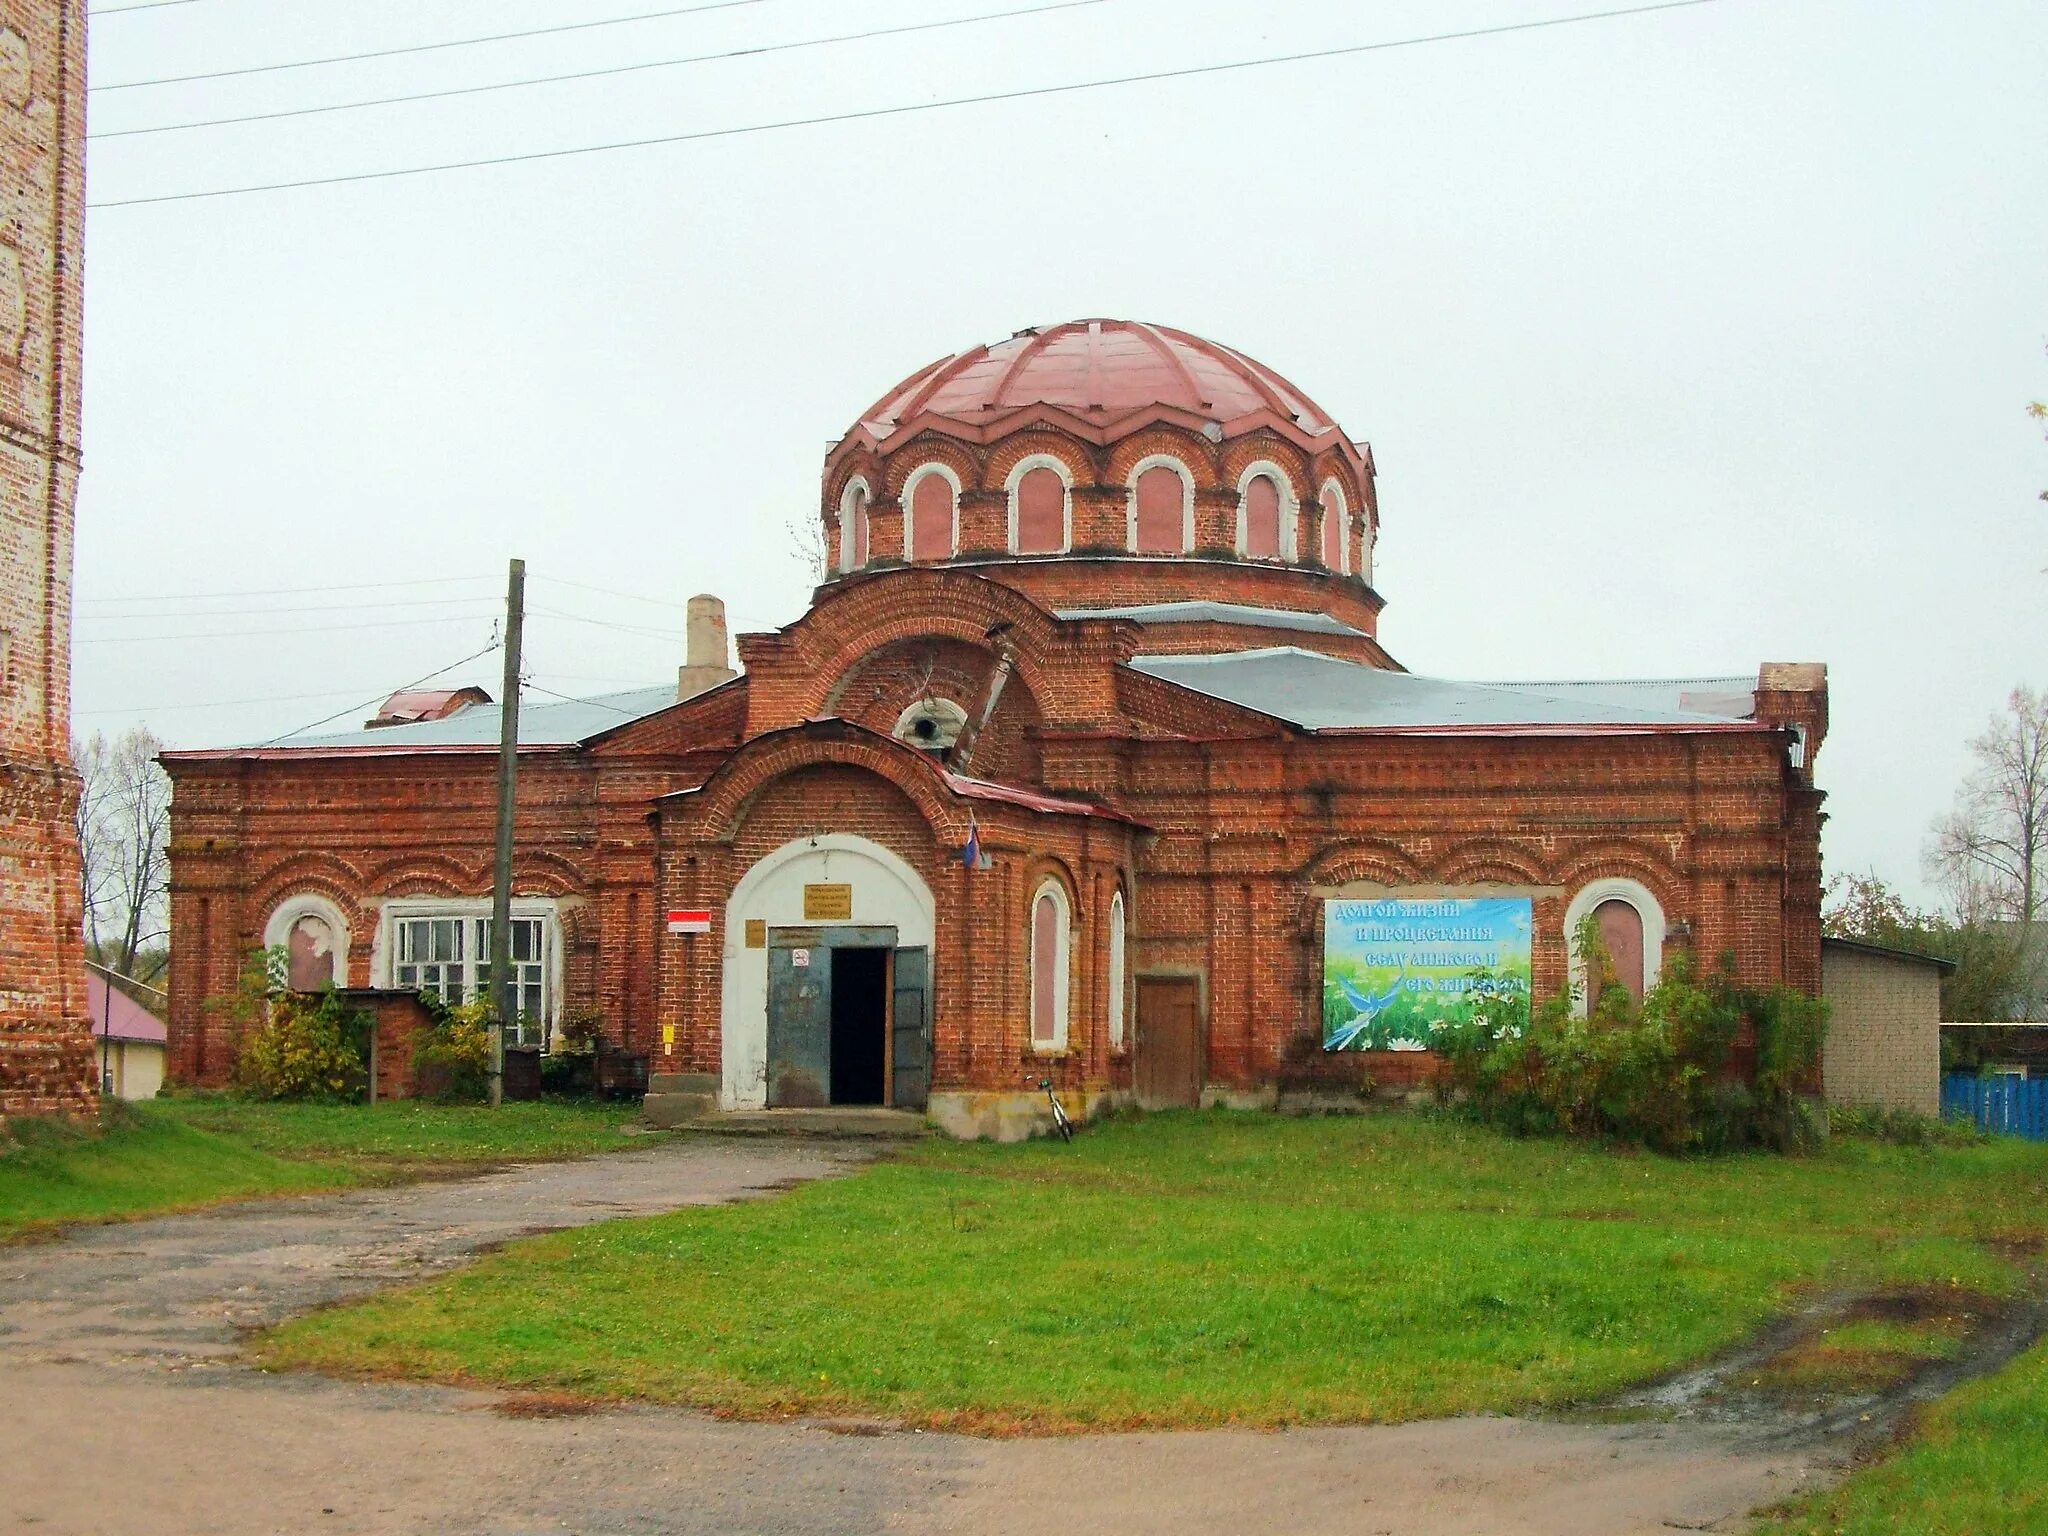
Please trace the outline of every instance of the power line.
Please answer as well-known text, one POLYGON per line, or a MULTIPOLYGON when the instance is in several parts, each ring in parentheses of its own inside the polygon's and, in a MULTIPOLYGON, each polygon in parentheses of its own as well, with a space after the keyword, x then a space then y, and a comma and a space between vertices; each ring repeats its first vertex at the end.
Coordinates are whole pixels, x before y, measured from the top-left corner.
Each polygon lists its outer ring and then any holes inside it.
POLYGON ((555 618, 649 637, 677 640, 686 638, 685 632, 595 619, 561 610, 533 607, 528 611, 534 615, 555 618))
POLYGON ((265 747, 273 746, 292 737, 303 735, 348 714, 381 702, 395 693, 409 691, 497 650, 501 643, 495 636, 492 641, 480 650, 447 665, 436 669, 422 677, 393 690, 385 690, 313 722, 282 734, 261 744, 265 747))
POLYGON ((1661 0, 1657 3, 1288 54, 1006 91, 652 137, 417 166, 94 202, 87 206, 98 209, 201 200, 276 191, 303 189, 577 157, 620 150, 665 146, 797 128, 825 126, 986 104, 1050 97, 1131 85, 1198 77, 1644 15, 1719 3, 1715 0, 1661 0))
POLYGON ((95 93, 196 82, 371 60, 609 27, 767 3, 773 0, 712 0, 708 3, 625 16, 564 24, 461 39, 455 39, 312 59, 248 66, 184 75, 90 85, 89 90, 95 93))
POLYGON ((604 709, 630 719, 642 718, 645 712, 624 709, 607 703, 600 699, 582 698, 559 693, 526 679, 522 681, 522 688, 526 691, 541 693, 559 701, 604 709))
POLYGON ((296 695, 167 704, 155 703, 116 707, 107 707, 73 712, 80 718, 125 715, 139 716, 165 712, 201 710, 273 704, 305 702, 352 694, 357 690, 350 689, 332 689, 296 695))
POLYGON ((583 71, 259 113, 92 132, 88 139, 102 140, 244 124, 475 95, 525 87, 577 81, 710 62, 723 61, 986 23, 1103 4, 1108 0, 1058 0, 1054 3, 986 14, 917 23, 782 43, 755 46, 662 60, 644 61, 583 71))
POLYGON ((116 622, 132 620, 236 617, 243 616, 289 616, 302 613, 347 612, 457 605, 495 604, 498 600, 488 595, 406 599, 381 602, 360 602, 333 604, 298 604, 287 607, 158 610, 86 615, 94 623, 116 622))
POLYGON ((479 616, 471 614, 397 620, 370 621, 365 623, 317 626, 291 626, 280 628, 242 629, 226 631, 168 633, 164 634, 84 637, 73 643, 81 645, 257 637, 261 636, 315 634, 473 622, 479 616))
POLYGON ((195 601, 235 597, 283 596, 306 594, 413 588, 424 586, 479 582, 496 578, 476 575, 358 583, 324 583, 311 586, 265 589, 229 589, 207 592, 179 594, 157 593, 120 597, 83 597, 78 600, 81 605, 106 603, 121 604, 144 602, 195 601))
POLYGON ((90 18, 163 8, 171 6, 197 3, 197 0, 140 0, 140 3, 91 8, 87 13, 90 18))

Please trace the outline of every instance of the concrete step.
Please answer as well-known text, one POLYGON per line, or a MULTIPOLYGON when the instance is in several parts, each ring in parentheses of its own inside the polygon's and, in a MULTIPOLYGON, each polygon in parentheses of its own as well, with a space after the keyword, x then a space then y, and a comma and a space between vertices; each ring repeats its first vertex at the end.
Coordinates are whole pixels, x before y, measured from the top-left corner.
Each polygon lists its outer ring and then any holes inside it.
POLYGON ((723 1135, 770 1137, 822 1137, 892 1141, 916 1140, 930 1135, 930 1127, 922 1114, 873 1106, 841 1106, 837 1107, 711 1111, 686 1122, 691 1130, 723 1135))

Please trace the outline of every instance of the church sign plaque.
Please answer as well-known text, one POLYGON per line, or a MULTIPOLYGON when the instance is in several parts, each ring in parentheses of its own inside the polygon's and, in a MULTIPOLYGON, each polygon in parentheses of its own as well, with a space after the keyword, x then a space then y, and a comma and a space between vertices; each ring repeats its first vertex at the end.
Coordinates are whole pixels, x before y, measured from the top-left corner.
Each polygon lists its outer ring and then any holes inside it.
POLYGON ((847 883, 825 884, 805 884, 803 891, 803 917, 806 922, 846 922, 852 919, 852 885, 847 883))

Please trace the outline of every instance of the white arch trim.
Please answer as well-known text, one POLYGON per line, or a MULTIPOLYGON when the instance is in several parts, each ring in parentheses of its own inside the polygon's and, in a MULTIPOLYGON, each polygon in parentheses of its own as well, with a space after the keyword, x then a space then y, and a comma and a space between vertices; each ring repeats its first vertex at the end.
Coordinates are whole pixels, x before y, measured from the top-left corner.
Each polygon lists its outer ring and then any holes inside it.
POLYGON ((900 947, 933 946, 936 908, 929 886, 912 866, 883 846, 852 834, 825 834, 787 842, 755 863, 737 883, 725 905, 724 944, 721 960, 721 1105, 728 1109, 766 1106, 768 951, 745 948, 746 921, 757 918, 771 927, 803 925, 803 886, 808 883, 843 883, 852 885, 852 923, 895 927, 900 947))
POLYGON ((924 478, 935 475, 943 479, 950 487, 952 524, 950 544, 952 554, 958 555, 960 547, 959 527, 961 498, 964 490, 960 478, 950 467, 942 463, 933 462, 920 465, 905 481, 900 500, 903 513, 903 559, 910 562, 915 545, 914 528, 914 506, 916 489, 924 478))
POLYGON ((1110 1049, 1115 1052, 1124 1050, 1127 1030, 1128 988, 1127 944, 1128 922, 1123 894, 1120 889, 1112 895, 1109 914, 1108 995, 1108 1032, 1110 1049))
POLYGON ((325 896, 310 891, 287 896, 271 912, 264 929, 263 945, 266 950, 288 945, 291 932, 301 918, 309 916, 317 917, 327 924, 333 939, 331 958, 335 986, 346 986, 348 975, 347 963, 351 940, 348 922, 338 906, 325 896))
POLYGON ((1047 453, 1033 453, 1020 460, 1010 471, 1005 482, 1007 498, 1007 548, 1012 553, 1018 553, 1019 519, 1019 489, 1025 475, 1037 468, 1049 469, 1058 475, 1063 487, 1063 503, 1062 540, 1059 554, 1071 551, 1073 544, 1073 479, 1068 466, 1055 455, 1047 453))
POLYGON ((855 555, 857 547, 854 524, 855 500, 856 491, 865 501, 865 505, 871 507, 873 498, 871 489, 864 477, 856 475, 842 489, 837 516, 840 542, 838 568, 841 573, 849 573, 856 568, 855 555))
POLYGON ((1195 488, 1191 472, 1181 459, 1171 454, 1153 454, 1142 459, 1134 465, 1127 479, 1127 515, 1126 550, 1137 553, 1138 480, 1152 468, 1166 468, 1172 470, 1180 480, 1182 488, 1182 527, 1181 554, 1191 553, 1194 545, 1194 518, 1195 488))
POLYGON ((1351 551, 1353 534, 1347 502, 1341 485, 1334 477, 1325 481, 1317 494, 1326 518, 1334 515, 1338 519, 1340 530, 1338 572, 1347 575, 1351 573, 1351 551))
POLYGON ((1249 558, 1247 548, 1247 494, 1252 481, 1261 477, 1269 478, 1275 483, 1279 498, 1281 523, 1279 559, 1290 562, 1298 560, 1298 531, 1300 504, 1291 478, 1285 469, 1273 461, 1262 459, 1249 464, 1239 478, 1235 551, 1240 558, 1249 558))
POLYGON ((1073 945, 1073 907, 1063 882, 1048 874, 1033 891, 1027 911, 1026 946, 1030 999, 1027 1033, 1031 1049, 1042 1054, 1056 1054, 1066 1050, 1069 1037, 1071 993, 1071 953, 1073 945), (1036 1034, 1039 977, 1036 950, 1036 914, 1041 901, 1049 895, 1053 898, 1059 919, 1053 970, 1053 1038, 1049 1041, 1040 1040, 1036 1034))
POLYGON ((1588 1007, 1584 958, 1578 942, 1578 926, 1603 903, 1610 900, 1621 900, 1637 910, 1643 926, 1644 982, 1646 990, 1659 982, 1668 924, 1664 912, 1654 895, 1637 881, 1619 876, 1596 879, 1580 889, 1568 903, 1564 918, 1564 934, 1567 945, 1575 1016, 1585 1017, 1588 1007))

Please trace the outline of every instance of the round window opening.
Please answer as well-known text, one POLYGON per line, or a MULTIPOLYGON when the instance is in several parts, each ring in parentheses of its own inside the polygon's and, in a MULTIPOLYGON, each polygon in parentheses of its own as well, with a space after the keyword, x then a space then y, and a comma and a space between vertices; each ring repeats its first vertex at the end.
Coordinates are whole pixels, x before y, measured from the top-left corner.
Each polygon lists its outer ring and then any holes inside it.
POLYGON ((934 697, 921 699, 904 711, 897 721, 893 734, 898 739, 920 749, 942 755, 949 754, 968 722, 965 711, 950 700, 934 697))

